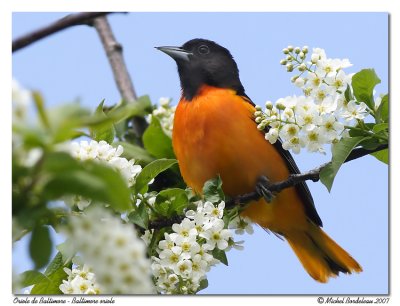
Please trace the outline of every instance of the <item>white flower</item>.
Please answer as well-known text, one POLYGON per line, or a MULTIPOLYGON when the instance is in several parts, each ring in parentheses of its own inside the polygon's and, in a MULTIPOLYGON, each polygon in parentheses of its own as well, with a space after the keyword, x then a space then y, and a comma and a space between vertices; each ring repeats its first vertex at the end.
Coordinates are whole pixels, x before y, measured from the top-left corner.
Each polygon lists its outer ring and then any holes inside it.
POLYGON ((238 234, 244 234, 245 231, 248 234, 253 234, 254 230, 252 226, 251 220, 247 217, 245 217, 237 216, 236 218, 232 219, 228 226, 228 228, 233 229, 235 229, 235 233, 238 234))
POLYGON ((64 294, 97 294, 101 293, 100 286, 97 282, 95 275, 86 263, 83 267, 79 267, 81 266, 76 267, 72 270, 65 268, 64 269, 68 276, 68 280, 63 280, 59 288, 64 294))
POLYGON ((364 102, 360 102, 358 105, 355 101, 350 101, 347 105, 347 110, 343 112, 342 116, 345 120, 350 121, 354 119, 358 119, 361 120, 365 118, 368 114, 367 106, 364 102))
POLYGON ((314 127, 314 128, 310 130, 306 130, 303 139, 300 141, 304 141, 305 144, 309 152, 319 152, 324 153, 323 145, 325 140, 321 132, 320 128, 316 127, 314 127))
POLYGON ((274 144, 277 140, 279 136, 279 130, 276 128, 270 128, 268 132, 265 135, 265 139, 269 141, 272 144, 274 144))
MULTIPOLYGON (((120 144, 116 148, 103 141, 98 142, 94 140, 88 141, 83 140, 79 142, 72 142, 68 144, 64 144, 61 148, 68 151, 72 157, 82 161, 89 160, 93 160, 108 165, 120 173, 129 187, 133 186, 139 173, 141 172, 142 168, 140 165, 135 164, 135 160, 127 160, 126 158, 120 157, 123 152, 123 148, 120 144)), ((77 205, 80 210, 83 210, 91 204, 91 199, 86 199, 79 196, 73 196, 64 197, 64 201, 71 206, 77 205)))
POLYGON ((201 234, 201 237, 205 238, 207 241, 206 245, 208 245, 210 249, 214 249, 217 246, 219 250, 223 250, 228 247, 228 243, 229 237, 230 239, 232 235, 229 230, 223 229, 224 227, 224 221, 220 219, 218 219, 214 221, 213 227, 201 234))
POLYGON ((324 136, 326 138, 331 142, 335 139, 337 139, 339 134, 343 131, 344 127, 344 126, 341 122, 337 121, 336 117, 333 114, 329 114, 324 116, 323 117, 321 125, 321 132, 324 136))
POLYGON ((305 84, 305 79, 301 77, 300 77, 296 78, 296 79, 294 83, 297 87, 302 88, 305 84))
POLYGON ((316 126, 320 124, 321 118, 316 107, 313 107, 306 111, 303 109, 299 108, 299 109, 296 113, 296 115, 297 121, 300 126, 307 131, 309 131, 313 130, 316 126))
POLYGON ((332 96, 329 96, 322 100, 322 102, 317 106, 319 111, 319 112, 321 115, 328 114, 335 112, 338 106, 337 103, 338 100, 333 98, 332 96))
POLYGON ((225 202, 223 201, 221 201, 216 208, 211 202, 206 202, 204 205, 204 211, 208 216, 216 218, 222 218, 224 209, 225 207, 225 202))
POLYGON ((172 230, 179 235, 183 237, 188 237, 197 235, 197 231, 195 227, 195 222, 190 220, 187 218, 186 218, 180 223, 182 224, 176 224, 176 223, 172 225, 172 230))
MULTIPOLYGON (((138 237, 132 224, 124 224, 120 218, 115 216, 100 206, 94 206, 85 210, 85 214, 70 217, 70 230, 69 235, 74 244, 75 249, 81 254, 85 262, 92 268, 103 294, 124 293, 122 294, 147 293, 153 293, 154 291, 150 275, 150 263, 146 256, 146 247, 142 240, 138 237)), ((84 285, 81 280, 77 279, 71 287, 84 285)), ((66 285, 66 291, 69 287, 66 285)), ((70 273, 73 275, 74 271, 70 273)), ((83 278, 81 274, 79 276, 83 278)))

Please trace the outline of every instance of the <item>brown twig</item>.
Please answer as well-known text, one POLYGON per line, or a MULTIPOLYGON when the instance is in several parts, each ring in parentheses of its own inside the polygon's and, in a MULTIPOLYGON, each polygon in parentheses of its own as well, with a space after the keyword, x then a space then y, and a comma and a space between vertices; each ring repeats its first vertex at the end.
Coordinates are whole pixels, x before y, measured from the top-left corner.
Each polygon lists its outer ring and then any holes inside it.
MULTIPOLYGON (((121 95, 124 101, 130 103, 137 103, 137 96, 135 91, 123 57, 123 49, 121 44, 117 42, 115 38, 106 16, 102 16, 93 20, 92 24, 95 28, 100 38, 111 66, 116 84, 121 95)), ((132 119, 133 130, 139 140, 147 126, 147 123, 143 117, 139 117, 137 116, 132 119)))
POLYGON ((12 43, 12 53, 23 48, 48 36, 65 29, 73 26, 80 25, 84 25, 89 23, 95 18, 109 14, 111 12, 83 12, 81 13, 71 14, 51 24, 31 32, 16 39, 12 43))
MULTIPOLYGON (((322 169, 326 166, 330 164, 330 161, 314 169, 309 171, 302 174, 291 174, 288 179, 280 182, 272 183, 267 181, 264 187, 271 193, 276 193, 281 191, 287 188, 293 187, 298 184, 305 181, 310 180, 315 182, 319 181, 320 177, 320 173, 322 169)), ((260 199, 262 196, 259 192, 255 191, 249 193, 237 196, 231 199, 226 202, 226 207, 231 207, 235 205, 245 204, 251 201, 260 199)), ((345 163, 372 153, 380 151, 388 148, 387 144, 378 147, 373 150, 368 150, 361 148, 354 149, 346 159, 345 163)))

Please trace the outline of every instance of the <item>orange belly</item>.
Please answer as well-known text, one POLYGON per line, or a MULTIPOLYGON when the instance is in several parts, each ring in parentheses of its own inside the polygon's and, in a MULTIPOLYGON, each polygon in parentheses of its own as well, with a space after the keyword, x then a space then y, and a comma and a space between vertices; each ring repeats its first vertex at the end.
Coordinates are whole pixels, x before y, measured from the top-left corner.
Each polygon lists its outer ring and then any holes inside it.
MULTIPOLYGON (((254 191, 257 180, 261 175, 265 175, 272 181, 278 181, 286 179, 289 173, 284 160, 274 147, 265 139, 253 120, 254 107, 245 101, 232 90, 204 86, 197 97, 190 101, 182 99, 179 103, 175 114, 173 134, 173 147, 178 160, 181 172, 185 182, 197 192, 201 192, 204 182, 218 175, 222 178, 224 194, 232 196, 254 191)), ((294 188, 290 188, 278 193, 271 203, 267 203, 263 200, 251 203, 243 214, 262 226, 281 233, 299 228, 306 228, 307 222, 302 202, 294 188)))

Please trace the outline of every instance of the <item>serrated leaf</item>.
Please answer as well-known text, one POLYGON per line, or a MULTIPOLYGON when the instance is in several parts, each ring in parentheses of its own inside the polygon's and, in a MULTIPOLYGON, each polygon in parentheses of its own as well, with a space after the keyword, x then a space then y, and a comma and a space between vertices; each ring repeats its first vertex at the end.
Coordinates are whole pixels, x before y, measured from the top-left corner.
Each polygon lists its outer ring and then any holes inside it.
POLYGON ((148 188, 148 183, 153 179, 159 174, 164 171, 168 169, 172 166, 177 163, 177 160, 173 159, 159 159, 150 163, 142 169, 142 170, 136 178, 135 189, 137 193, 143 193, 147 192, 148 188))
POLYGON ((335 177, 338 171, 343 163, 352 151, 359 143, 365 139, 365 137, 359 137, 343 138, 337 143, 332 146, 332 160, 330 164, 322 169, 320 173, 320 178, 321 182, 325 185, 329 192, 331 190, 335 177))
POLYGON ((129 220, 133 223, 144 229, 148 229, 149 216, 147 211, 146 206, 144 203, 140 203, 136 210, 129 215, 129 220))
POLYGON ((153 116, 150 124, 146 130, 143 135, 143 141, 144 147, 149 153, 157 158, 175 158, 172 146, 172 141, 170 137, 164 132, 158 119, 153 116))
POLYGON ((365 102, 370 109, 373 110, 375 109, 373 94, 374 87, 382 81, 379 78, 376 74, 374 69, 364 69, 352 76, 352 86, 354 95, 359 102, 365 102))
POLYGON ((50 258, 52 247, 52 239, 51 241, 49 230, 47 226, 41 225, 42 226, 37 226, 33 229, 29 245, 30 256, 35 264, 35 269, 39 269, 45 266, 48 262, 50 258))
MULTIPOLYGON (((105 140, 108 143, 112 143, 115 137, 116 133, 114 126, 112 122, 107 122, 107 121, 103 124, 90 127, 90 132, 91 138, 97 141, 105 140)), ((100 118, 107 118, 107 116, 104 112, 103 110, 104 100, 102 100, 96 109, 94 115, 99 117, 100 118)))
POLYGON ((203 195, 205 200, 214 203, 216 203, 224 200, 225 198, 224 194, 222 190, 222 181, 220 177, 220 176, 217 177, 206 181, 203 187, 203 195))
POLYGON ((55 152, 47 155, 43 163, 43 169, 47 172, 48 178, 43 190, 45 196, 49 199, 58 199, 64 195, 78 195, 108 204, 118 211, 125 211, 131 208, 130 195, 130 191, 125 180, 117 171, 106 165, 93 161, 77 161, 68 154, 60 152, 55 152))
POLYGON ((373 156, 383 163, 388 164, 389 162, 389 150, 387 149, 383 149, 385 150, 378 151, 370 154, 373 156))
POLYGON ((225 251, 221 250, 216 247, 212 252, 213 257, 217 259, 222 263, 227 266, 228 266, 228 262, 227 257, 225 251))
POLYGON ((114 142, 113 146, 117 147, 118 145, 122 146, 124 150, 122 156, 128 159, 128 160, 133 159, 135 159, 135 163, 137 161, 140 165, 144 166, 155 160, 155 158, 149 154, 146 150, 136 145, 130 143, 124 142, 114 142))
POLYGON ((48 278, 43 274, 37 271, 33 270, 29 270, 20 274, 18 278, 19 282, 19 285, 23 288, 34 285, 41 282, 46 281, 48 281, 48 278))

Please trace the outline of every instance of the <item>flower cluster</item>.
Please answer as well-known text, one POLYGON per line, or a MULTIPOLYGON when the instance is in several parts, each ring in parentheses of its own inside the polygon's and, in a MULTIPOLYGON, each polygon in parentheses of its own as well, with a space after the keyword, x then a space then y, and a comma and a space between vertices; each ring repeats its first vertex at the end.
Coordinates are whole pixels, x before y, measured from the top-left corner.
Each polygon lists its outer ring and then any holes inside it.
POLYGON ((255 118, 259 129, 263 130, 268 127, 265 138, 273 144, 280 138, 284 149, 291 150, 296 154, 300 152, 301 148, 306 148, 311 152, 325 152, 323 146, 337 142, 340 138, 347 135, 346 125, 351 125, 358 120, 363 120, 368 113, 367 105, 363 102, 359 103, 353 100, 347 101, 345 97, 345 92, 350 89, 352 74, 346 74, 343 69, 351 66, 349 59, 335 59, 327 58, 324 49, 314 48, 311 57, 311 61, 306 61, 308 47, 295 47, 289 46, 282 51, 287 57, 281 61, 289 73, 297 69, 300 73, 290 79, 296 86, 302 89, 304 96, 290 96, 278 99, 274 104, 267 100, 265 112, 258 106, 256 107, 255 118))
MULTIPOLYGON (((150 260, 146 256, 146 247, 142 240, 137 236, 135 229, 132 224, 124 224, 120 217, 115 216, 105 209, 99 206, 92 206, 84 211, 86 212, 70 218, 70 231, 69 235, 74 243, 74 247, 76 251, 80 252, 85 263, 92 267, 97 279, 94 283, 94 289, 99 288, 99 292, 103 294, 143 294, 154 293, 154 287, 151 278, 150 260)), ((70 278, 75 279, 72 271, 71 274, 61 290, 64 292, 70 290, 70 278)))
MULTIPOLYGON (((105 163, 118 171, 126 180, 128 186, 133 186, 137 175, 141 172, 142 168, 140 165, 135 164, 135 160, 128 160, 120 156, 123 152, 123 147, 120 145, 116 148, 103 141, 98 142, 92 139, 90 142, 86 141, 75 142, 71 142, 67 148, 67 149, 73 157, 79 160, 94 160, 105 163)), ((90 205, 91 200, 77 195, 64 197, 64 201, 71 206, 77 205, 81 211, 90 205)))
POLYGON ((86 264, 82 266, 77 266, 73 269, 65 268, 64 269, 68 276, 68 280, 63 280, 61 285, 59 287, 61 291, 65 294, 101 294, 100 287, 97 282, 96 277, 91 268, 89 268, 86 264))
POLYGON ((152 115, 158 119, 165 133, 170 136, 172 135, 174 116, 176 108, 176 106, 171 106, 171 100, 172 99, 163 97, 159 99, 159 106, 155 109, 153 110, 152 115))
POLYGON ((230 245, 234 244, 231 231, 224 228, 224 221, 222 220, 225 204, 223 201, 216 206, 210 202, 204 202, 198 201, 196 210, 190 210, 186 212, 186 218, 179 224, 172 225, 172 233, 164 233, 165 239, 160 241, 158 245, 158 257, 153 257, 152 269, 158 291, 170 294, 189 294, 196 293, 199 289, 201 285, 201 281, 206 279, 206 274, 212 266, 220 261, 213 256, 213 251, 218 250, 222 251, 227 250, 230 245))

